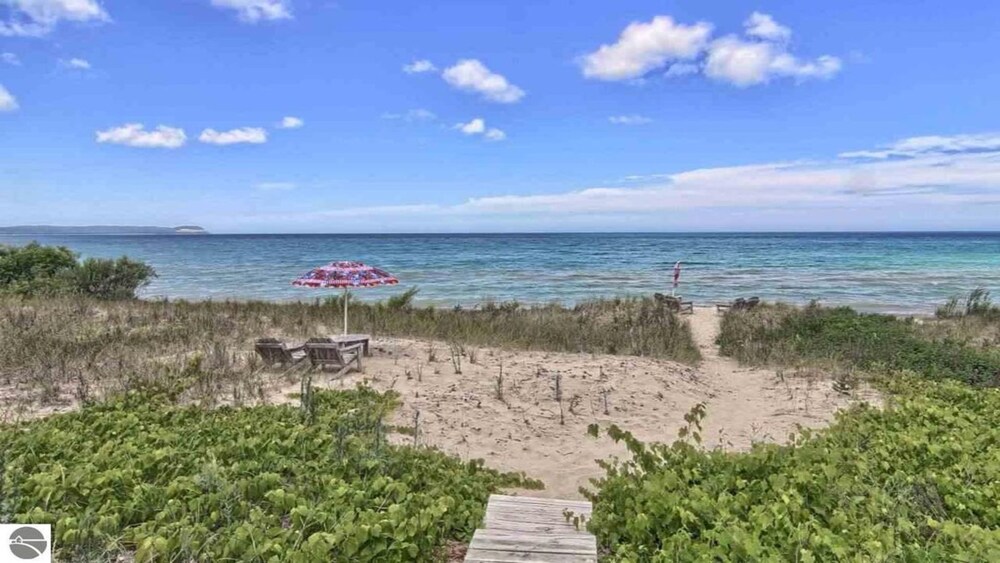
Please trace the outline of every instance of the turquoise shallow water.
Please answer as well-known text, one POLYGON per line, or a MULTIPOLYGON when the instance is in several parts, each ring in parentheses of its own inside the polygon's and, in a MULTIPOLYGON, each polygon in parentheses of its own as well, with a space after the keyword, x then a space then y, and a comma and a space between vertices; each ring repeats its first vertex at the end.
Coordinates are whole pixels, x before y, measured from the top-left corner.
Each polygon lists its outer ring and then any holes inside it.
POLYGON ((756 234, 572 234, 310 235, 110 236, 0 236, 0 243, 22 244, 31 240, 66 245, 85 256, 113 257, 124 254, 150 262, 160 275, 144 293, 145 297, 294 300, 321 297, 325 290, 294 289, 289 282, 312 267, 332 260, 357 259, 386 269, 400 278, 402 286, 361 290, 355 294, 363 299, 380 299, 411 286, 419 286, 421 302, 443 305, 468 305, 488 300, 517 300, 528 303, 559 301, 568 304, 589 298, 669 292, 672 266, 678 259, 684 263, 679 294, 702 304, 752 295, 799 304, 816 298, 827 304, 848 304, 867 311, 926 313, 952 295, 963 294, 979 286, 1000 290, 1000 233, 940 233, 756 234))

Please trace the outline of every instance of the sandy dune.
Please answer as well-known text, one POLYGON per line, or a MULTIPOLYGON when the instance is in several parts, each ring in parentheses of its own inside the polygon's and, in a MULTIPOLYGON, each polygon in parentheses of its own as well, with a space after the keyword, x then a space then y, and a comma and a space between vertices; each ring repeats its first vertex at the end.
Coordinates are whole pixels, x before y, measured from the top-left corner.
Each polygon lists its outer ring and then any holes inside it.
MULTIPOLYGON (((393 389, 401 394, 403 405, 397 412, 393 424, 412 427, 419 411, 419 442, 467 458, 484 458, 490 467, 523 472, 546 483, 542 496, 579 497, 578 488, 602 473, 593 460, 626 453, 624 448, 606 438, 594 439, 585 434, 589 423, 616 424, 647 441, 674 441, 686 413, 697 403, 706 401, 708 413, 703 434, 705 446, 739 450, 748 448, 753 441, 786 441, 798 423, 809 428, 825 425, 836 411, 858 400, 877 401, 877 396, 868 389, 846 396, 833 390, 830 380, 818 375, 779 374, 770 370, 742 368, 734 361, 719 356, 714 342, 720 319, 712 308, 698 308, 689 319, 705 360, 697 367, 648 358, 602 355, 513 351, 489 348, 467 348, 461 363, 461 374, 456 373, 447 344, 407 339, 386 339, 376 342, 375 356, 369 359, 364 372, 333 382, 320 375, 316 385, 327 387, 351 387, 363 381, 380 390, 393 389), (562 416, 554 387, 558 376, 562 387, 562 416), (497 387, 502 365, 502 397, 497 387)), ((400 436, 399 440, 412 441, 412 437, 400 436)))

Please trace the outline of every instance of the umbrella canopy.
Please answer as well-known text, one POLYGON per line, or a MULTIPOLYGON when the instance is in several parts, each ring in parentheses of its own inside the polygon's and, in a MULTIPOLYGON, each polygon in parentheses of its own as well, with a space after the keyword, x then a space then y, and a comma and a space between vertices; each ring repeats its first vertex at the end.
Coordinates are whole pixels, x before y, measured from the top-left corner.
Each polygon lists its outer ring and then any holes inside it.
POLYGON ((315 288, 341 288, 368 287, 397 284, 399 280, 384 270, 355 261, 337 261, 314 269, 293 281, 291 285, 315 288))
POLYGON ((344 334, 347 334, 348 320, 347 311, 348 307, 349 289, 398 284, 399 280, 384 270, 355 261, 337 261, 314 269, 292 281, 292 285, 301 287, 314 288, 342 288, 344 292, 344 334))

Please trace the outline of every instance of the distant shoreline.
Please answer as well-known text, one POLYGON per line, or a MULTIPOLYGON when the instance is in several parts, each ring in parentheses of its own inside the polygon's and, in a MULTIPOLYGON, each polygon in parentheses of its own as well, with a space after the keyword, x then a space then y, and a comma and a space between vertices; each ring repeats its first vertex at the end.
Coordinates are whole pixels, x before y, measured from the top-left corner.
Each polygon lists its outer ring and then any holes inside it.
POLYGON ((0 227, 0 234, 7 235, 22 235, 26 236, 45 235, 107 235, 111 236, 132 235, 200 235, 210 234, 205 229, 199 226, 187 225, 172 227, 146 226, 109 226, 105 225, 77 226, 29 225, 21 225, 19 226, 0 227))

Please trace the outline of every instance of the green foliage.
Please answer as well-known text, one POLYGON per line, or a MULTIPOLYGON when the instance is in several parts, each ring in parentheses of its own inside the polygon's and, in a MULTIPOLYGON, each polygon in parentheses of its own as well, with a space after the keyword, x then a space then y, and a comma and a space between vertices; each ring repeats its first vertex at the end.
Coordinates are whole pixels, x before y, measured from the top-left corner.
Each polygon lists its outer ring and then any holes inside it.
POLYGON ((58 291, 62 286, 57 278, 59 274, 71 270, 77 266, 77 256, 67 248, 43 246, 33 242, 21 247, 0 246, 0 290, 23 295, 44 295, 58 291))
POLYGON ((386 300, 385 304, 388 309, 395 311, 411 309, 413 300, 419 291, 418 287, 413 287, 400 294, 391 297, 386 300))
POLYGON ((849 308, 825 308, 814 305, 800 309, 784 306, 761 307, 750 312, 732 312, 723 317, 719 342, 722 353, 736 358, 745 363, 760 365, 768 364, 793 365, 803 362, 816 362, 836 367, 872 371, 912 371, 931 378, 952 378, 979 386, 1000 386, 1000 352, 994 347, 977 347, 949 338, 929 338, 912 319, 900 319, 891 316, 859 313, 849 308))
MULTIPOLYGON (((833 427, 812 435, 805 433, 792 446, 756 445, 750 453, 706 452, 680 440, 671 445, 644 444, 613 426, 607 435, 625 442, 633 456, 628 461, 604 462, 607 474, 588 495, 595 505, 589 527, 613 561, 998 561, 1000 552, 1000 389, 977 390, 954 382, 920 382, 904 377, 892 384, 897 398, 883 410, 862 406, 840 414, 833 427)), ((701 415, 692 412, 688 423, 695 428, 701 415)))
POLYGON ((66 276, 71 287, 79 293, 100 299, 135 299, 137 290, 148 285, 155 275, 155 270, 150 266, 142 262, 132 260, 127 257, 121 257, 116 260, 91 258, 84 261, 77 267, 67 272, 66 276))
POLYGON ((349 392, 316 391, 313 396, 315 412, 312 424, 303 424, 296 406, 203 409, 171 406, 164 394, 129 394, 115 401, 32 422, 0 428, 0 521, 26 521, 52 524, 59 560, 115 560, 121 553, 134 552, 135 561, 387 561, 426 561, 436 559, 445 540, 468 538, 481 519, 488 495, 499 487, 526 484, 521 476, 484 469, 480 461, 466 463, 433 450, 388 445, 382 419, 394 407, 395 397, 360 388, 349 392))
POLYGON ((947 303, 936 310, 936 317, 943 318, 978 317, 993 320, 1000 319, 1000 307, 993 304, 989 291, 983 288, 977 288, 968 295, 963 302, 957 297, 952 297, 947 303))
POLYGON ((0 292, 26 296, 47 296, 76 293, 101 299, 131 299, 136 297, 136 291, 148 284, 155 275, 153 268, 147 264, 122 257, 116 260, 91 258, 79 263, 76 254, 64 247, 43 246, 33 242, 21 247, 0 247, 0 292))

